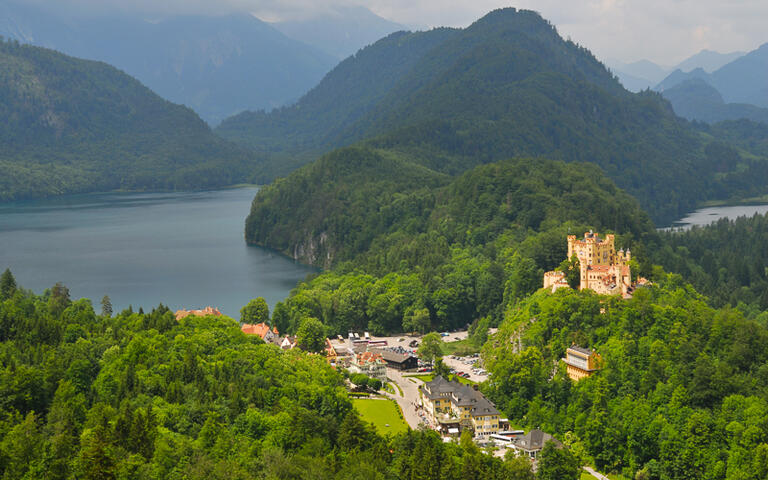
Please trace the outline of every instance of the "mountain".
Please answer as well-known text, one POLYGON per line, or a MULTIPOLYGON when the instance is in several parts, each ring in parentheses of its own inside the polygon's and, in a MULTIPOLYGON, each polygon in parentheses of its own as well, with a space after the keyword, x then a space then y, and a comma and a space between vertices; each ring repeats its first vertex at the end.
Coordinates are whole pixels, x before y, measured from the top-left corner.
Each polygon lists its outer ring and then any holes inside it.
POLYGON ((706 72, 713 72, 728 63, 744 55, 744 52, 721 53, 705 49, 694 55, 684 60, 674 67, 662 66, 646 60, 642 60, 631 63, 626 63, 613 59, 607 62, 612 71, 618 76, 621 82, 628 90, 637 92, 654 86, 658 84, 674 71, 687 72, 700 68, 706 72))
POLYGON ((762 122, 768 125, 768 108, 762 108, 747 104, 725 103, 719 92, 707 82, 699 78, 692 78, 663 91, 664 98, 670 101, 677 115, 688 119, 714 123, 727 120, 747 119, 758 122, 762 122))
POLYGON ((426 32, 397 32, 382 39, 341 62, 296 104, 271 111, 246 112, 227 119, 216 129, 217 133, 250 148, 263 152, 277 153, 280 160, 265 174, 268 178, 283 175, 315 157, 300 154, 326 151, 339 143, 335 140, 355 123, 380 105, 383 99, 405 75, 435 47, 456 34, 458 30, 442 28, 426 32))
POLYGON ((122 189, 189 189, 223 186, 247 180, 254 164, 254 156, 215 136, 207 125, 190 109, 165 101, 133 78, 104 63, 73 58, 48 49, 10 42, 0 42, 0 151, 0 201, 61 194, 122 189))
POLYGON ((727 64, 743 56, 747 52, 738 51, 727 53, 722 53, 705 49, 696 54, 679 63, 675 68, 687 72, 695 69, 700 68, 707 72, 713 72, 727 64))
POLYGON ((336 58, 317 49, 287 37, 268 24, 248 14, 234 14, 223 16, 178 16, 150 20, 128 14, 105 14, 93 17, 55 15, 11 2, 0 3, 0 34, 24 42, 55 49, 74 56, 107 62, 137 78, 164 98, 191 107, 212 125, 226 117, 247 109, 271 109, 294 101, 316 84, 337 62, 336 58))
POLYGON ((723 66, 710 74, 701 70, 695 70, 686 74, 682 71, 677 70, 672 73, 655 87, 656 90, 663 91, 692 78, 702 79, 714 87, 722 96, 726 103, 736 103, 749 104, 760 107, 768 108, 768 42, 757 49, 746 54, 723 66))
MULTIPOLYGON (((633 94, 624 90, 610 72, 585 49, 561 38, 553 26, 531 11, 507 9, 492 12, 465 29, 394 34, 345 61, 294 106, 269 113, 245 113, 227 120, 216 130, 221 136, 275 155, 261 170, 261 181, 285 174, 321 153, 358 142, 412 156, 415 162, 439 172, 454 175, 481 164, 519 156, 546 156, 553 159, 596 163, 621 187, 636 197, 657 222, 670 221, 709 195, 724 195, 719 185, 730 175, 742 175, 751 168, 763 168, 736 155, 727 157, 736 162, 728 165, 706 154, 707 139, 676 117, 669 104, 656 92, 633 94), (344 81, 351 78, 364 80, 355 90, 344 81), (379 62, 384 66, 376 71, 365 68, 379 62)), ((750 189, 760 187, 755 173, 750 189)))
POLYGON ((630 63, 625 63, 619 60, 609 59, 606 63, 614 74, 616 74, 624 87, 631 91, 637 92, 651 87, 656 84, 669 74, 669 67, 661 66, 648 60, 642 60, 630 63))
POLYGON ((272 23, 275 28, 287 36, 317 48, 341 60, 355 53, 359 50, 396 31, 407 30, 407 27, 380 17, 363 6, 335 6, 324 10, 307 18, 283 21, 272 23))

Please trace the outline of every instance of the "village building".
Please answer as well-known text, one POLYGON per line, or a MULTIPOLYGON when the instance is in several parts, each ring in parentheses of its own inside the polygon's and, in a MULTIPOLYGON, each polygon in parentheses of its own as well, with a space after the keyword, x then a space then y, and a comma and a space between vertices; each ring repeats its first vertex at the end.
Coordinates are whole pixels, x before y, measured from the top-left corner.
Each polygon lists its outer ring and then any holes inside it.
POLYGON ((191 315, 200 317, 209 316, 222 316, 222 313, 218 309, 208 306, 203 309, 194 310, 190 310, 180 309, 175 312, 175 317, 177 321, 191 315))
POLYGON ((349 369, 352 373, 362 373, 372 378, 375 378, 383 382, 387 382, 386 363, 380 353, 368 352, 364 352, 353 355, 349 369))
POLYGON ((582 379, 590 376, 600 369, 602 361, 600 356, 597 352, 573 345, 566 350, 566 357, 561 360, 566 364, 568 376, 574 381, 578 381, 582 379))
POLYGON ((271 341, 278 346, 283 350, 290 350, 296 347, 296 336, 287 336, 283 337, 276 337, 271 341))
MULTIPOLYGON (((568 260, 575 256, 579 262, 579 290, 590 289, 599 294, 608 295, 621 295, 625 297, 630 297, 634 287, 631 278, 630 262, 631 258, 631 251, 615 250, 615 236, 611 234, 606 235, 605 239, 601 239, 598 234, 591 231, 585 233, 583 239, 579 239, 574 235, 567 236, 568 248, 568 260)), ((554 291, 560 288, 569 288, 565 273, 560 271, 551 271, 544 274, 543 287, 554 291)))
POLYGON ((544 432, 538 429, 534 429, 527 434, 513 439, 509 446, 509 447, 513 449, 520 455, 525 455, 535 461, 546 443, 550 441, 555 442, 556 446, 560 447, 563 445, 551 435, 544 432))
POLYGON ((265 323, 261 323, 257 324, 244 324, 240 327, 242 332, 247 335, 254 335, 258 336, 267 343, 274 343, 274 340, 279 339, 279 333, 277 329, 273 327, 271 328, 265 323))
POLYGON ((496 434, 500 431, 500 413, 490 401, 474 386, 470 386, 454 381, 449 381, 440 376, 436 376, 433 380, 424 384, 419 389, 423 407, 429 418, 441 432, 448 434, 456 434, 457 430, 470 429, 475 435, 484 437, 496 434))
POLYGON ((371 350, 381 354, 388 367, 403 371, 418 368, 418 358, 401 347, 394 347, 392 348, 371 350))

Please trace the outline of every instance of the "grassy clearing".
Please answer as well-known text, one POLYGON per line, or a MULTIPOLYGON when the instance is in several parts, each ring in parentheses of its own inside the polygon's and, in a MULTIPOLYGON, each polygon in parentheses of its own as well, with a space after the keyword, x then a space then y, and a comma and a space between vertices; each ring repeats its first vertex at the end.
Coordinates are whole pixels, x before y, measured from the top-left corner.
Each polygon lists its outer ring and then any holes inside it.
POLYGON ((480 347, 471 342, 468 338, 463 340, 443 343, 442 348, 444 355, 452 355, 465 356, 476 353, 479 353, 480 347))
MULTIPOLYGON (((435 375, 431 374, 420 374, 418 375, 407 375, 408 378, 416 378, 421 380, 426 383, 432 381, 435 375)), ((461 383, 468 385, 472 385, 476 383, 469 379, 468 379, 454 375, 453 377, 461 383)))
POLYGON ((385 435, 389 433, 394 434, 407 431, 409 427, 402 417, 402 413, 398 405, 393 400, 353 399, 353 404, 360 414, 364 422, 370 422, 374 424, 378 432, 385 435))

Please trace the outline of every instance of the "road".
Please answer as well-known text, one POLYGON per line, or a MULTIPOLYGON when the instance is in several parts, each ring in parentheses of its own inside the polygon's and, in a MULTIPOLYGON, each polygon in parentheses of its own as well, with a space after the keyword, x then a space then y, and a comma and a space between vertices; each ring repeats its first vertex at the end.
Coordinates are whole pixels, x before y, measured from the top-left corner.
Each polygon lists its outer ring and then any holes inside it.
POLYGON ((427 423, 419 415, 419 398, 418 387, 422 382, 416 378, 416 383, 412 382, 411 379, 405 378, 401 372, 395 369, 387 368, 387 374, 388 378, 399 385, 403 393, 402 397, 396 387, 394 387, 396 394, 386 394, 391 398, 395 399, 402 409, 406 421, 412 429, 416 429, 422 423, 427 423))
POLYGON ((603 475, 596 471, 592 468, 588 466, 583 466, 583 469, 589 473, 591 475, 599 480, 609 480, 609 478, 604 475, 603 475))

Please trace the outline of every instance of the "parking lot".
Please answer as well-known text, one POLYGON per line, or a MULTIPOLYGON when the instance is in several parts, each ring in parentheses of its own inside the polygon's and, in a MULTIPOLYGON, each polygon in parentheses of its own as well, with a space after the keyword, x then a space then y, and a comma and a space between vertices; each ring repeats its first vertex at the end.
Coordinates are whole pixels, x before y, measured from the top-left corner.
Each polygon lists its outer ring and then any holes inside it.
MULTIPOLYGON (((478 354, 473 357, 462 357, 447 355, 443 357, 443 362, 452 369, 452 373, 457 373, 461 372, 465 373, 464 377, 475 382, 481 382, 487 380, 488 377, 487 372, 483 371, 478 354)), ((422 335, 404 335, 380 337, 371 336, 370 341, 386 341, 388 347, 398 347, 399 351, 415 353, 421 342, 422 335)), ((447 343, 466 339, 468 334, 467 330, 452 332, 442 337, 444 342, 447 343)))

